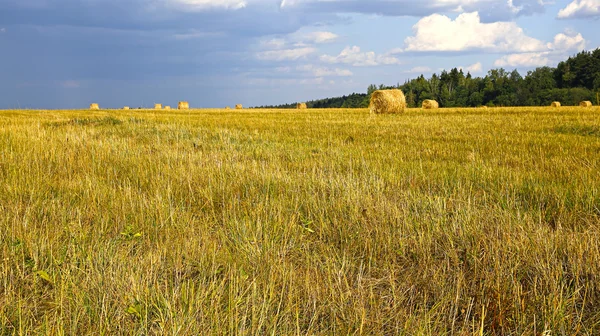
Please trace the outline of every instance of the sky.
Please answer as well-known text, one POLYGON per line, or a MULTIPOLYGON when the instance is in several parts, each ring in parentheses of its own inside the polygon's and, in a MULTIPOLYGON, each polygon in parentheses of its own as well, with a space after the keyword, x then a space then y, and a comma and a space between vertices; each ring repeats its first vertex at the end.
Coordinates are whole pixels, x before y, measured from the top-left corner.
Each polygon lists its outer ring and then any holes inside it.
POLYGON ((256 106, 298 102, 365 91, 369 84, 394 85, 423 74, 427 77, 444 69, 461 68, 475 76, 483 76, 493 68, 517 69, 522 75, 539 66, 552 66, 582 50, 594 50, 600 46, 600 0, 331 0, 0 0, 0 109, 15 108, 71 109, 88 107, 93 101, 104 108, 135 107, 150 107, 157 103, 176 106, 178 101, 189 101, 192 107, 256 106))

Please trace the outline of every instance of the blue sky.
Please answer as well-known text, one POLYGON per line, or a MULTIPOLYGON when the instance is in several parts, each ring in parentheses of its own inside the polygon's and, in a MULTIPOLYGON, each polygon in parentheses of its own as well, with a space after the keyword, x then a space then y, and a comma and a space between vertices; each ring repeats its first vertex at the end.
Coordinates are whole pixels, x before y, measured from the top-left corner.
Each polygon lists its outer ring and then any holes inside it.
POLYGON ((188 100, 192 107, 222 107, 239 103, 249 106, 295 102, 365 91, 369 84, 396 84, 417 76, 459 66, 477 76, 485 75, 492 68, 518 69, 522 74, 538 66, 555 66, 557 62, 584 49, 591 50, 600 47, 600 0, 426 0, 420 1, 398 0, 0 0, 0 108, 85 108, 93 101, 104 107, 176 105, 179 100, 188 100))

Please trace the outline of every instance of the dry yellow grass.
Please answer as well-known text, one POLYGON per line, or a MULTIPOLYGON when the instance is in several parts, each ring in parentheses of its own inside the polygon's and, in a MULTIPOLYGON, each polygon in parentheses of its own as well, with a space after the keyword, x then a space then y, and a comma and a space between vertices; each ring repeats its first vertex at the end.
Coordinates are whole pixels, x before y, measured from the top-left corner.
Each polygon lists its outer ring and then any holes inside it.
POLYGON ((377 114, 396 113, 401 113, 405 111, 406 105, 406 100, 404 95, 402 91, 398 89, 393 89, 391 90, 378 90, 372 93, 370 101, 369 109, 371 113, 377 114))
POLYGON ((437 101, 433 100, 424 100, 422 104, 422 108, 425 109, 435 109, 439 108, 439 105, 437 101))
POLYGON ((558 112, 549 106, 532 108, 444 109, 425 114, 421 108, 405 109, 405 114, 371 116, 366 109, 248 110, 243 113, 226 113, 221 109, 192 110, 178 113, 167 111, 0 111, 0 335, 520 335, 600 335, 600 224, 599 200, 600 190, 600 109, 565 106, 558 112))

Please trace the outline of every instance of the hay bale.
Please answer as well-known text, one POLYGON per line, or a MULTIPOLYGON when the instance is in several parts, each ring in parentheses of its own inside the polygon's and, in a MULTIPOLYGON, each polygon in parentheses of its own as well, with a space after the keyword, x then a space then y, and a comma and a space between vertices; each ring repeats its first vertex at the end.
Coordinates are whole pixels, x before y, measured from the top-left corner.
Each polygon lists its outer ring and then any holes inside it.
POLYGON ((481 108, 485 109, 489 108, 485 105, 484 104, 481 108))
POLYGON ((236 104, 235 108, 238 109, 243 109, 243 108, 242 104, 236 104))
POLYGON ((226 106, 225 108, 226 110, 230 110, 231 109, 230 106, 226 106))
POLYGON ((94 103, 90 104, 90 110, 99 110, 99 105, 97 103, 94 103))
POLYGON ((180 101, 178 104, 178 109, 181 110, 185 110, 189 109, 189 103, 185 101, 180 101))
POLYGON ((158 110, 162 109, 162 104, 154 104, 154 109, 158 110))
POLYGON ((557 101, 553 102, 552 101, 551 107, 561 107, 561 103, 557 101))
POLYGON ((124 105, 123 110, 128 110, 131 108, 129 106, 125 106, 124 105))
POLYGON ((439 108, 439 106, 438 102, 434 100, 431 100, 427 99, 429 100, 424 100, 422 104, 422 108, 425 109, 435 109, 439 108))
POLYGON ((297 109, 307 109, 307 104, 305 103, 298 103, 297 105, 297 109))
POLYGON ((582 107, 591 107, 593 105, 591 101, 583 101, 581 102, 580 102, 579 106, 582 107))
POLYGON ((402 91, 397 89, 390 90, 377 90, 372 93, 369 108, 371 113, 379 114, 386 113, 401 113, 405 111, 406 105, 406 100, 404 95, 402 91))
POLYGON ((164 109, 167 110, 171 110, 171 107, 169 106, 165 106, 164 109))

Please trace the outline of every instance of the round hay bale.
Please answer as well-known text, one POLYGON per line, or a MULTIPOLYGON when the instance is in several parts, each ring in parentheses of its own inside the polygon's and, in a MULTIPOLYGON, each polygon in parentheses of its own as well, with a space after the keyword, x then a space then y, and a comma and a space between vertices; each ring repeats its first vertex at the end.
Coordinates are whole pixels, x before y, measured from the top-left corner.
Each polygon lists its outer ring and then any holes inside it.
POLYGON ((307 104, 305 103, 298 103, 297 105, 297 109, 307 109, 307 104))
POLYGON ((90 105, 90 109, 93 110, 99 110, 99 105, 97 103, 93 103, 91 104, 90 105))
POLYGON ((553 102, 552 101, 551 107, 561 107, 561 103, 557 101, 553 102))
POLYGON ((579 106, 582 107, 591 107, 593 105, 591 101, 583 101, 581 102, 580 102, 579 106))
POLYGON ((167 110, 171 110, 171 107, 169 106, 165 106, 164 109, 167 110))
POLYGON ((162 109, 162 104, 155 104, 154 107, 154 109, 158 110, 162 109))
POLYGON ((238 109, 243 109, 243 108, 242 104, 236 104, 235 108, 238 109))
POLYGON ((406 105, 406 100, 404 95, 402 91, 398 89, 393 89, 391 90, 378 90, 373 92, 371 96, 369 108, 371 113, 377 114, 390 113, 401 113, 405 111, 406 105))
POLYGON ((125 106, 124 105, 123 110, 128 110, 131 108, 129 106, 125 106))
POLYGON ((439 108, 439 106, 438 102, 434 100, 431 100, 427 99, 429 100, 424 100, 422 104, 422 108, 425 109, 435 109, 439 108))
POLYGON ((481 108, 485 109, 489 108, 485 105, 481 106, 481 108))
POLYGON ((226 110, 230 110, 232 108, 230 106, 226 106, 225 108, 226 110))
POLYGON ((181 110, 185 110, 189 109, 189 103, 185 101, 180 101, 178 104, 178 109, 181 110))

